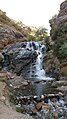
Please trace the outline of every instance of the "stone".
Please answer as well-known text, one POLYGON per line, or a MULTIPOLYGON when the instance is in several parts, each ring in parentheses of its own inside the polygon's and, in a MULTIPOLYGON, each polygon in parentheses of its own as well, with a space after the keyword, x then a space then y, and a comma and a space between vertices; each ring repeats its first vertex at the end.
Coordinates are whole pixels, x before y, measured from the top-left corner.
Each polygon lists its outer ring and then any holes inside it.
POLYGON ((57 98, 52 98, 51 100, 52 102, 56 102, 57 100, 57 98))
POLYGON ((10 77, 14 77, 13 78, 9 78, 10 83, 10 87, 11 86, 15 89, 19 88, 18 89, 21 87, 24 87, 28 85, 28 81, 23 78, 22 76, 18 76, 15 74, 10 74, 9 73, 10 77))
POLYGON ((59 80, 61 81, 56 81, 52 83, 52 87, 64 86, 67 86, 67 81, 65 80, 59 80))
POLYGON ((53 112, 53 115, 54 119, 58 119, 58 112, 53 112))
POLYGON ((59 87, 55 90, 63 91, 61 92, 67 93, 67 86, 60 86, 62 87, 59 87))
POLYGON ((42 103, 38 103, 36 106, 36 108, 38 111, 42 109, 42 103))
POLYGON ((37 111, 36 107, 35 109, 34 107, 32 110, 32 113, 36 115, 37 111))
POLYGON ((42 110, 49 110, 50 109, 48 105, 42 105, 42 110))

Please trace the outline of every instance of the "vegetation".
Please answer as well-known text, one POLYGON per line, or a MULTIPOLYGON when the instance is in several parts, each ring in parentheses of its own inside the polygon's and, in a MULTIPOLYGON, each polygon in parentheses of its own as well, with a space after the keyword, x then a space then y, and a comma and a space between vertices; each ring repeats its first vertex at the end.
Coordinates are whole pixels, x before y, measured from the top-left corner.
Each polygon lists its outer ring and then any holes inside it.
POLYGON ((67 42, 64 42, 63 46, 62 44, 61 47, 59 49, 59 58, 64 59, 66 59, 67 57, 67 42))
POLYGON ((19 32, 23 33, 26 38, 27 36, 28 41, 32 41, 30 40, 35 41, 39 41, 44 40, 44 38, 48 36, 47 29, 46 28, 41 26, 41 27, 38 28, 34 27, 29 27, 24 25, 21 21, 17 22, 13 20, 8 17, 7 17, 6 13, 0 10, 0 23, 5 24, 16 29, 18 33, 19 32))
POLYGON ((52 39, 54 42, 53 48, 54 50, 55 55, 61 60, 62 60, 66 59, 67 55, 67 39, 66 35, 67 31, 67 22, 64 23, 59 26, 61 27, 58 27, 54 26, 51 30, 51 35, 52 39))
POLYGON ((37 28, 34 30, 30 32, 28 39, 30 40, 37 41, 41 41, 45 39, 48 35, 47 30, 46 28, 41 26, 42 27, 37 28))
POLYGON ((6 13, 1 10, 0 11, 0 23, 7 25, 11 27, 12 27, 18 31, 16 32, 20 32, 24 34, 24 36, 27 36, 30 31, 30 28, 24 25, 21 21, 19 22, 17 22, 13 20, 8 17, 7 17, 6 13))

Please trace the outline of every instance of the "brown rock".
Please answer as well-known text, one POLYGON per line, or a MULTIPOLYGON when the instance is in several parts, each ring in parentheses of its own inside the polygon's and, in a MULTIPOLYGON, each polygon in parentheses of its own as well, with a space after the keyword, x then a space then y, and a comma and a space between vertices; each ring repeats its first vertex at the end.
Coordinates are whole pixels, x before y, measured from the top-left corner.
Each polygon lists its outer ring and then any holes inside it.
POLYGON ((42 110, 49 110, 49 106, 45 105, 43 105, 42 108, 42 110))
POLYGON ((36 106, 36 108, 38 111, 42 109, 42 103, 38 103, 36 106))
POLYGON ((65 73, 64 74, 66 73, 67 75, 67 64, 65 67, 64 65, 61 69, 61 73, 65 73))
POLYGON ((62 87, 58 87, 57 90, 67 93, 67 86, 60 86, 62 87))
POLYGON ((51 101, 55 102, 56 100, 57 102, 57 98, 52 98, 51 101))
POLYGON ((66 80, 62 80, 60 81, 56 81, 52 83, 53 88, 54 87, 63 86, 67 86, 67 81, 66 80))
POLYGON ((54 119, 58 119, 58 112, 53 112, 53 115, 54 119))

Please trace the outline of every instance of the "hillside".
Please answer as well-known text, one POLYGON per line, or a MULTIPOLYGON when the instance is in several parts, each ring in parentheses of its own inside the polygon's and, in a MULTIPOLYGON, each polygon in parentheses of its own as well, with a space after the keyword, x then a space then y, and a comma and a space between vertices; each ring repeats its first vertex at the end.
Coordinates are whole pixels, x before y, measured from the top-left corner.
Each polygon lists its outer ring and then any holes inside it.
POLYGON ((21 22, 17 22, 13 20, 8 17, 7 17, 6 13, 0 10, 0 49, 2 49, 9 44, 15 43, 16 42, 25 41, 29 40, 27 39, 29 32, 32 30, 27 26, 26 26, 21 22))

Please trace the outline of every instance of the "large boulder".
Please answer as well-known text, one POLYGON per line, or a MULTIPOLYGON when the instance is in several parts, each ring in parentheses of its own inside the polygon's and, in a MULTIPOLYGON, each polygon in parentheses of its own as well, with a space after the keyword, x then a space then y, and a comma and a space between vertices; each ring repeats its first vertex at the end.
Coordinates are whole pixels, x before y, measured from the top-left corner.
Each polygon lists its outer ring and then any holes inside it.
POLYGON ((2 54, 3 54, 5 59, 4 66, 4 67, 8 67, 8 69, 13 71, 19 75, 20 75, 21 72, 24 67, 28 65, 31 61, 37 57, 37 53, 36 52, 26 48, 26 44, 28 43, 24 42, 23 43, 21 42, 22 43, 17 43, 13 45, 9 46, 5 49, 3 50, 2 54))

